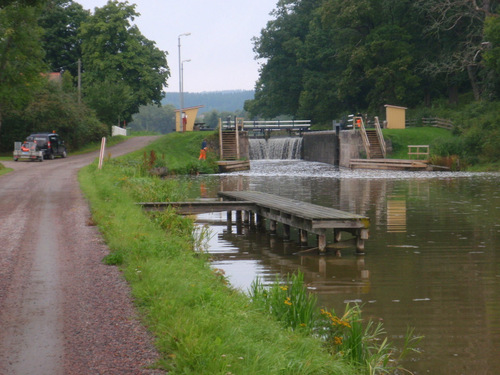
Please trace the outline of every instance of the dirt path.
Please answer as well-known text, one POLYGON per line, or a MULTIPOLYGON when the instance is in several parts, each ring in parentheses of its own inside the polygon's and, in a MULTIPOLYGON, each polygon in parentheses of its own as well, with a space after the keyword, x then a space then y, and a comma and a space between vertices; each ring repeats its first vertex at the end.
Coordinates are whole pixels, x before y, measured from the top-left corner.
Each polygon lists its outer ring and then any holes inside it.
MULTIPOLYGON (((0 177, 0 375, 23 374, 51 375, 66 374, 154 374, 163 372, 146 369, 157 357, 150 336, 137 320, 129 289, 116 268, 102 265, 101 260, 108 251, 96 227, 88 226, 90 213, 77 183, 77 171, 95 158, 97 153, 41 162, 3 162, 15 171, 0 177)), ((152 141, 152 137, 137 137, 108 149, 113 157, 141 148, 152 141)))

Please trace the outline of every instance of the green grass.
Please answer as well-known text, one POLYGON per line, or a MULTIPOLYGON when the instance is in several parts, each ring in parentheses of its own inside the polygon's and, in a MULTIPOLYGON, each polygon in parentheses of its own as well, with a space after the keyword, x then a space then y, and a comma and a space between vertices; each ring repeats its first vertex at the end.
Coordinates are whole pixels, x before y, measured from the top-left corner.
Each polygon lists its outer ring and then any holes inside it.
POLYGON ((214 147, 218 142, 218 135, 214 132, 188 132, 186 133, 172 133, 164 136, 152 143, 142 150, 132 153, 126 157, 129 160, 137 160, 141 157, 146 164, 152 164, 151 167, 167 167, 171 174, 181 174, 214 173, 218 171, 217 160, 217 155, 215 154, 214 147), (198 161, 201 143, 205 137, 208 141, 209 147, 207 160, 198 161), (151 152, 153 151, 155 161, 151 163, 151 152))
POLYGON ((383 129, 384 138, 387 138, 391 140, 393 147, 393 152, 387 157, 394 159, 408 159, 408 145, 429 145, 431 156, 433 152, 433 148, 437 148, 440 143, 450 140, 454 137, 451 131, 439 128, 429 127, 412 127, 414 128, 398 129, 383 129))
POLYGON ((2 164, 0 162, 0 176, 9 172, 13 170, 11 168, 7 168, 2 164))
MULTIPOLYGON (((134 204, 136 200, 150 194, 150 184, 130 158, 123 160, 110 160, 99 172, 94 164, 81 170, 79 177, 83 189, 91 204, 92 214, 112 252, 106 259, 107 263, 118 264, 131 287, 135 302, 141 313, 145 324, 154 335, 162 358, 158 365, 173 374, 350 374, 357 373, 342 360, 335 358, 324 349, 321 340, 304 334, 283 328, 281 324, 253 306, 249 297, 228 287, 224 276, 218 271, 211 268, 206 254, 194 251, 196 240, 192 234, 193 224, 191 220, 177 215, 170 211, 150 217, 134 204)), ((164 194, 166 199, 172 198, 179 191, 187 191, 187 187, 177 180, 161 180, 153 178, 153 185, 164 194)), ((177 155, 183 155, 185 151, 176 148, 177 155)))

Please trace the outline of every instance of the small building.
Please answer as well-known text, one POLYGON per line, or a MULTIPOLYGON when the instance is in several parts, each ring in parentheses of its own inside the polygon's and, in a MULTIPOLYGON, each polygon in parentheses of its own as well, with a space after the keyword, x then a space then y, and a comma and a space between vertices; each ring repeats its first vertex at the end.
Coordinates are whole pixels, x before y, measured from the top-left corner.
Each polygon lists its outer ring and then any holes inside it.
POLYGON ((176 131, 178 132, 189 131, 193 131, 197 114, 199 109, 203 107, 203 105, 198 106, 183 108, 182 127, 181 126, 180 118, 179 113, 180 115, 180 110, 175 110, 176 120, 176 131))
POLYGON ((405 116, 407 107, 394 106, 392 105, 385 105, 386 110, 386 114, 387 128, 390 129, 404 129, 406 120, 405 116))

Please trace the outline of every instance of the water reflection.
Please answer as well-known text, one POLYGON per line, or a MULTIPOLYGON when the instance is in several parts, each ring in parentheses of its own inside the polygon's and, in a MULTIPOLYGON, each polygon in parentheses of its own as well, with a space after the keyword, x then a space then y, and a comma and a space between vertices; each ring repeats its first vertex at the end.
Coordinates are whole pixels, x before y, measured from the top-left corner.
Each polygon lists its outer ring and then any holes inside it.
POLYGON ((422 344, 423 354, 410 360, 406 366, 416 374, 495 374, 500 372, 500 261, 499 253, 500 205, 499 174, 358 171, 340 170, 326 164, 298 162, 252 162, 252 170, 235 176, 224 175, 198 178, 203 181, 206 196, 215 197, 218 190, 257 190, 369 216, 371 221, 370 239, 366 241, 366 257, 355 257, 354 251, 344 251, 341 259, 329 256, 321 257, 304 254, 294 233, 290 241, 284 242, 280 237, 250 229, 239 231, 234 227, 229 231, 225 223, 225 216, 201 218, 212 222, 214 234, 210 244, 215 266, 224 269, 236 287, 246 290, 256 275, 271 283, 276 275, 301 270, 311 291, 317 294, 321 304, 341 311, 350 300, 362 303, 365 317, 383 321, 392 340, 398 343, 409 325, 426 337, 422 344))

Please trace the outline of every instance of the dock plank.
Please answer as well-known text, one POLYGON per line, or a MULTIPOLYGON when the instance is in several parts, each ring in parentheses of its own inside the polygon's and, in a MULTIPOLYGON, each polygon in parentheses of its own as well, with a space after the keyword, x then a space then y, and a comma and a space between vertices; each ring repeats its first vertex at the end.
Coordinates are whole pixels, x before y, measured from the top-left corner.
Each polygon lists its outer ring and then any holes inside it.
MULTIPOLYGON (((274 195, 262 192, 254 191, 239 191, 237 192, 220 192, 218 195, 226 199, 241 201, 249 201, 254 203, 259 206, 301 217, 307 220, 316 221, 320 221, 324 220, 329 221, 343 220, 352 221, 365 221, 369 219, 363 216, 331 208, 274 195)), ((367 222, 365 227, 369 227, 367 222)))

